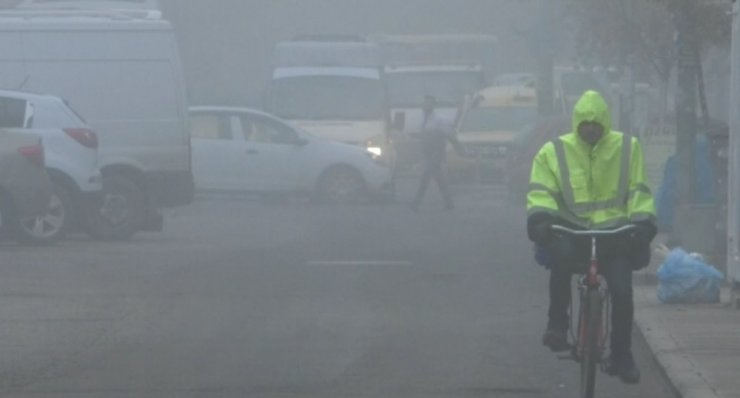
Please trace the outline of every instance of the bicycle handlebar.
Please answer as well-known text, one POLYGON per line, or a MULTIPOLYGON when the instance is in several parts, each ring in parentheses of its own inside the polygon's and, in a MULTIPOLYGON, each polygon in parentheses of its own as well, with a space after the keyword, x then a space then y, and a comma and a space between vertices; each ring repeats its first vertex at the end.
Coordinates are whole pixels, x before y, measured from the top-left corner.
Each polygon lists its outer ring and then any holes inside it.
POLYGON ((616 235, 633 230, 638 227, 634 224, 629 224, 615 229, 607 230, 576 230, 559 225, 553 225, 552 228, 554 231, 561 232, 576 236, 585 236, 592 237, 611 236, 616 235))

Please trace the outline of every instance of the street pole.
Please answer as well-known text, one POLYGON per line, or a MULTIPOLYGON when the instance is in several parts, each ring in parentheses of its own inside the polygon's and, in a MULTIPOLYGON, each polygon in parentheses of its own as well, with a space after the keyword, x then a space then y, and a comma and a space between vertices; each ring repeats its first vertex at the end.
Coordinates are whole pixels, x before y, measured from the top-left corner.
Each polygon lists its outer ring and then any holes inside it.
POLYGON ((626 29, 625 33, 624 48, 625 65, 620 92, 620 108, 619 129, 624 132, 630 134, 634 133, 633 128, 634 101, 635 95, 634 50, 632 26, 634 19, 634 0, 623 0, 624 11, 625 15, 625 23, 626 29))
POLYGON ((727 249, 728 278, 733 286, 733 304, 737 309, 740 299, 740 2, 734 1, 733 8, 731 54, 730 113, 730 145, 728 197, 727 249))
MULTIPOLYGON (((678 89, 675 108, 677 127, 677 136, 676 145, 678 166, 677 181, 677 205, 682 206, 689 206, 694 204, 695 190, 695 150, 697 119, 696 115, 697 103, 696 95, 697 87, 697 74, 695 37, 693 29, 691 8, 689 0, 680 0, 677 18, 677 67, 678 89)), ((678 228, 684 227, 678 224, 678 228)))
POLYGON ((538 112, 540 116, 550 116, 553 114, 554 90, 553 71, 554 67, 554 54, 553 31, 552 20, 554 16, 553 0, 540 0, 539 6, 540 10, 539 20, 537 31, 534 36, 537 61, 537 90, 538 112))
MULTIPOLYGON (((676 0, 678 4, 676 19, 677 37, 677 69, 678 87, 676 101, 676 159, 677 163, 676 178, 676 205, 674 211, 674 237, 688 250, 704 253, 713 257, 717 256, 716 225, 716 205, 712 204, 699 205, 696 201, 696 166, 697 106, 699 48, 695 30, 693 0, 676 0)), ((723 252, 720 256, 725 257, 723 252)))

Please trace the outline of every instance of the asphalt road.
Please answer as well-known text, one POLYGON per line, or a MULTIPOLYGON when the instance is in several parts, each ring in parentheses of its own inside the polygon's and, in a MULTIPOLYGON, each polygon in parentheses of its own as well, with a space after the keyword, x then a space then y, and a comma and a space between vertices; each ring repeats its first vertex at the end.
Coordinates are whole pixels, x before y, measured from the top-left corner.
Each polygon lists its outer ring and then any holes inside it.
MULTIPOLYGON (((531 251, 523 235, 523 209, 501 204, 502 194, 490 189, 468 189, 457 192, 457 209, 444 213, 434 191, 422 211, 415 214, 402 205, 324 206, 295 202, 272 205, 236 198, 209 198, 168 215, 168 230, 162 234, 142 235, 128 243, 95 243, 79 238, 52 248, 23 248, 8 244, 0 248, 0 397, 25 397, 570 397, 577 397, 578 369, 575 363, 559 360, 539 344, 545 321, 546 273, 531 262, 531 251)), ((599 374, 598 394, 604 397, 675 397, 641 338, 637 335, 635 351, 643 372, 643 384, 631 387, 599 374)))

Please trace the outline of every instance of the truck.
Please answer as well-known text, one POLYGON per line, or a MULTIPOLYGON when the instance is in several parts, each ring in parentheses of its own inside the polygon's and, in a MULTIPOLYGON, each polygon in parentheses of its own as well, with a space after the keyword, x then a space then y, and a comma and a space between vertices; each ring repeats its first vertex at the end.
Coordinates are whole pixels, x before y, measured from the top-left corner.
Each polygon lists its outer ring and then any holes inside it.
POLYGON ((537 98, 535 89, 531 87, 513 86, 492 86, 473 95, 467 99, 458 124, 457 133, 458 140, 470 156, 462 157, 451 151, 449 165, 451 174, 464 179, 472 179, 478 182, 504 182, 509 174, 507 169, 509 156, 520 149, 528 139, 529 126, 533 126, 537 120, 537 98))

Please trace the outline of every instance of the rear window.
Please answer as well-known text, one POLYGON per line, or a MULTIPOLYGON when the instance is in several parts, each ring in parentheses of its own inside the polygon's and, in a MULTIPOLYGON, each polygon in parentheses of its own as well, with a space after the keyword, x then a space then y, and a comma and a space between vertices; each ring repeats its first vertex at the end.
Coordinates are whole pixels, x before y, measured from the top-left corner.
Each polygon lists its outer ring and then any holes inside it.
POLYGON ((80 119, 80 121, 86 124, 87 124, 87 122, 85 118, 72 106, 71 105, 67 100, 63 100, 63 101, 65 105, 76 117, 80 119))
POLYGON ((72 127, 79 127, 85 124, 84 122, 77 117, 73 111, 61 102, 55 101, 45 101, 35 104, 34 111, 34 119, 33 128, 50 129, 72 127))
POLYGON ((4 97, 0 97, 0 128, 24 128, 26 109, 26 100, 4 97))

